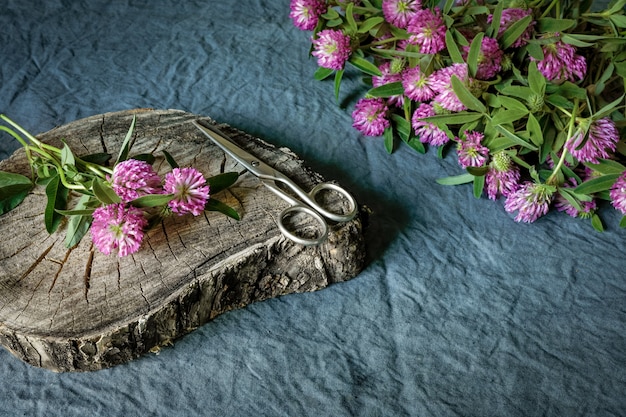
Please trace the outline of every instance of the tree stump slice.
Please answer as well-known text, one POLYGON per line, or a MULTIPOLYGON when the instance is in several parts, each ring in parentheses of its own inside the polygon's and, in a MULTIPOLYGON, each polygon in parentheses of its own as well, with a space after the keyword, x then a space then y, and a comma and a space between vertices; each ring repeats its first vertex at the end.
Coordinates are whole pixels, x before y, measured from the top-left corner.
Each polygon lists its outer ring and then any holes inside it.
MULTIPOLYGON (((283 237, 274 220, 287 204, 262 185, 252 174, 245 172, 231 188, 213 196, 239 211, 242 220, 237 221, 216 212, 206 212, 200 216, 171 216, 148 232, 139 252, 122 258, 104 255, 94 249, 89 234, 74 248, 65 248, 65 227, 50 235, 45 231, 43 217, 46 202, 45 191, 39 186, 14 210, 0 217, 0 232, 4 239, 0 252, 0 344, 29 364, 59 372, 98 370, 126 362, 168 344, 223 313, 259 301, 286 294, 319 290, 333 283, 351 279, 363 269, 365 256, 361 214, 350 222, 331 225, 327 242, 316 247, 298 245, 283 237)), ((137 118, 133 154, 150 153, 157 157, 154 167, 161 175, 170 169, 161 151, 166 149, 181 166, 194 166, 207 177, 230 171, 242 172, 243 168, 207 139, 190 121, 200 119, 215 123, 212 119, 176 110, 140 109, 93 116, 54 129, 38 136, 45 142, 59 146, 65 140, 77 156, 106 151, 116 157, 134 114, 137 118)), ((220 128, 241 146, 284 173, 306 190, 324 180, 287 149, 280 149, 221 123, 220 128)), ((0 164, 0 170, 29 175, 30 170, 22 149, 0 164)), ((344 208, 341 201, 330 201, 335 209, 344 208)))

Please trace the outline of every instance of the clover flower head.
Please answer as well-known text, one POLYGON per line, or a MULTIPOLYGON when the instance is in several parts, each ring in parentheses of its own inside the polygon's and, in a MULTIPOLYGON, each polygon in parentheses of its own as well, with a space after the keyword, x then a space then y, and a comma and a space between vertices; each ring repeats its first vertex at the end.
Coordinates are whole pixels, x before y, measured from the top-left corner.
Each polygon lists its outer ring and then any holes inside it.
POLYGON ((381 98, 362 98, 356 103, 355 108, 352 114, 353 122, 353 127, 362 133, 367 136, 378 136, 382 135, 385 129, 389 127, 390 123, 387 117, 388 108, 386 102, 381 98))
POLYGON ((606 117, 591 122, 585 142, 584 129, 578 129, 574 135, 566 141, 565 146, 568 151, 577 159, 582 162, 587 162, 598 163, 600 158, 610 158, 610 152, 615 152, 619 138, 619 133, 614 122, 610 118, 606 117))
POLYGON ((463 168, 472 167, 479 167, 484 165, 489 155, 489 149, 485 146, 481 144, 481 142, 485 135, 480 132, 476 131, 465 131, 464 138, 458 138, 457 146, 458 162, 463 168))
POLYGON ((441 9, 435 7, 434 11, 428 8, 420 10, 413 15, 406 28, 409 35, 409 43, 420 46, 420 52, 424 54, 435 54, 445 48, 445 43, 446 27, 442 17, 441 9))
MULTIPOLYGON (((393 62, 388 61, 380 65, 378 69, 382 72, 380 76, 372 76, 372 85, 375 87, 379 87, 386 84, 394 82, 398 82, 402 81, 402 74, 397 72, 393 72, 393 62)), ((404 103, 404 95, 400 94, 401 95, 392 96, 388 98, 388 103, 398 107, 402 107, 404 103)))
POLYGON ((609 192, 611 200, 611 204, 624 215, 626 215, 626 172, 623 172, 617 179, 614 183, 609 192))
POLYGON ((411 18, 422 8, 421 0, 383 0, 382 5, 383 14, 387 22, 405 30, 411 18))
POLYGON ((92 236, 92 240, 97 249, 107 255, 111 254, 116 249, 119 256, 122 257, 137 252, 140 246, 144 236, 144 230, 148 223, 142 211, 138 208, 120 203, 115 203, 97 208, 92 215, 93 219, 90 230, 92 236))
POLYGON ((401 75, 401 79, 405 95, 412 100, 419 102, 424 102, 429 100, 435 95, 430 85, 430 78, 422 72, 419 67, 406 68, 401 75))
MULTIPOLYGON (((498 42, 496 39, 489 37, 484 37, 482 40, 480 51, 478 58, 478 65, 475 77, 481 80, 487 80, 492 78, 502 69, 501 64, 504 55, 503 51, 499 48, 498 42)), ((464 58, 466 58, 469 53, 470 46, 464 46, 463 49, 464 58)))
MULTIPOLYGON (((576 54, 576 48, 572 45, 567 44, 561 41, 558 41, 554 43, 545 45, 542 47, 544 59, 537 61, 537 67, 544 77, 550 81, 561 82, 568 80, 574 82, 581 80, 585 77, 587 70, 587 63, 583 56, 576 54)), ((530 60, 536 60, 532 56, 530 60)))
POLYGON ((433 123, 422 120, 423 118, 436 115, 434 108, 430 104, 422 103, 413 114, 412 119, 412 126, 416 135, 422 143, 427 143, 435 146, 439 146, 446 143, 450 140, 445 132, 433 123))
POLYGON ((188 167, 186 168, 175 168, 165 176, 164 191, 169 194, 174 194, 173 198, 168 204, 173 213, 180 215, 190 213, 196 216, 202 213, 209 198, 209 187, 203 175, 194 168, 188 167))
POLYGON ((469 82, 468 68, 467 64, 456 63, 446 67, 441 68, 430 75, 430 85, 435 93, 433 101, 439 105, 444 109, 455 112, 461 111, 467 109, 460 100, 452 88, 452 76, 454 75, 467 85, 469 82))
POLYGON ((161 183, 161 179, 150 164, 144 161, 129 159, 115 165, 110 181, 113 189, 120 198, 122 202, 128 202, 145 195, 152 194, 158 194, 162 192, 161 183))
POLYGON ((504 207, 506 211, 510 213, 518 211, 514 221, 521 222, 532 223, 549 211, 549 206, 553 200, 554 188, 544 184, 527 181, 520 185, 517 189, 507 197, 504 207))
POLYGON ((517 189, 520 177, 520 171, 518 166, 513 163, 510 157, 507 153, 500 151, 492 155, 492 159, 485 177, 486 192, 489 199, 496 200, 499 195, 508 196, 517 189))
POLYGON ((336 70, 340 70, 344 68, 345 63, 351 55, 351 37, 345 34, 340 30, 326 29, 319 32, 313 41, 314 50, 310 53, 317 58, 318 65, 321 67, 336 70))
POLYGON ((295 26, 300 29, 309 31, 315 29, 318 23, 320 15, 327 11, 327 6, 325 0, 291 0, 290 5, 290 12, 289 16, 292 20, 295 26))

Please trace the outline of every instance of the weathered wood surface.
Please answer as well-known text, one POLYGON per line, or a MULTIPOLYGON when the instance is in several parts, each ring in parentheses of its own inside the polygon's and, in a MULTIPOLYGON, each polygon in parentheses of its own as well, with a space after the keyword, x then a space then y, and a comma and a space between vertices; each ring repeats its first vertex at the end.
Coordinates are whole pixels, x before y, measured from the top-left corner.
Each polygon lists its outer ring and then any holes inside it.
MULTIPOLYGON (((216 197, 238 210, 243 219, 236 221, 218 213, 208 212, 201 216, 172 216, 148 233, 139 252, 123 258, 104 255, 95 250, 88 234, 77 247, 67 249, 64 244, 65 228, 49 236, 44 228, 43 215, 46 200, 43 189, 37 187, 18 208, 0 218, 0 235, 4 239, 0 249, 0 343, 18 357, 33 365, 57 371, 79 371, 96 370, 122 363, 165 345, 225 312, 258 301, 285 294, 317 290, 355 276, 363 268, 364 254, 361 218, 331 227, 328 241, 317 247, 300 246, 284 238, 273 220, 286 205, 249 173, 243 173, 235 185, 216 197)), ((170 170, 160 151, 164 149, 171 153, 181 166, 194 166, 207 176, 230 171, 242 171, 241 167, 204 137, 190 122, 199 116, 175 110, 159 111, 147 109, 104 114, 80 120, 39 135, 40 139, 58 146, 64 138, 77 155, 106 152, 116 155, 134 114, 137 116, 135 153, 151 152, 158 158, 155 167, 162 173, 170 170)), ((219 126, 239 144, 288 175, 305 188, 323 180, 289 151, 277 148, 225 125, 219 126)), ((22 150, 0 164, 0 170, 24 173, 30 172, 22 150)))

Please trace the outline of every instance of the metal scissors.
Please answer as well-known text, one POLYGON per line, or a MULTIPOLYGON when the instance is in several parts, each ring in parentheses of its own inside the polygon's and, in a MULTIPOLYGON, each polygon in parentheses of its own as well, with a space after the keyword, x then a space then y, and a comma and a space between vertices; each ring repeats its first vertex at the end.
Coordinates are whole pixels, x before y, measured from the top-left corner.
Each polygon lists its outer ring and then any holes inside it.
POLYGON ((283 210, 277 220, 277 224, 282 234, 296 243, 304 245, 319 245, 327 238, 329 227, 326 219, 335 222, 346 222, 352 220, 357 214, 358 206, 354 197, 343 188, 333 183, 323 182, 316 185, 308 192, 304 191, 289 178, 254 156, 239 147, 217 128, 200 120, 191 122, 211 140, 253 174, 258 177, 260 181, 274 193, 289 203, 290 207, 283 210), (288 225, 288 218, 295 214, 304 214, 316 220, 320 227, 319 232, 315 238, 302 237, 293 232, 288 225), (327 210, 316 200, 316 196, 323 191, 334 191, 340 195, 348 202, 349 208, 346 213, 338 213, 327 210), (299 200, 278 186, 278 182, 283 184, 297 196, 299 200))

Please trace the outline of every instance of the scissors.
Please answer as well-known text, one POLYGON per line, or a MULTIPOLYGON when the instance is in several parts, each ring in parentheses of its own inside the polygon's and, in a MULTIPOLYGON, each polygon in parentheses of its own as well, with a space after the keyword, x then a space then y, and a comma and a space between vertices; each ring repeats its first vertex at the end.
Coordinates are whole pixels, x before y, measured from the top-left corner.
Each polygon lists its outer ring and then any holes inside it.
POLYGON ((191 122, 217 145, 254 175, 267 187, 277 195, 289 203, 290 207, 284 209, 278 217, 277 224, 282 234, 296 243, 307 246, 320 244, 327 238, 329 227, 326 219, 335 222, 346 222, 352 220, 357 214, 358 206, 354 197, 343 188, 333 183, 323 182, 316 185, 307 193, 286 176, 238 146, 217 128, 201 120, 191 122), (295 214, 304 214, 316 220, 320 227, 317 237, 313 238, 299 236, 288 227, 288 218, 295 214), (338 213, 327 210, 316 200, 316 196, 323 191, 334 191, 343 197, 348 202, 350 209, 345 213, 338 213), (278 186, 278 182, 283 184, 301 199, 297 199, 278 186))

